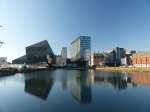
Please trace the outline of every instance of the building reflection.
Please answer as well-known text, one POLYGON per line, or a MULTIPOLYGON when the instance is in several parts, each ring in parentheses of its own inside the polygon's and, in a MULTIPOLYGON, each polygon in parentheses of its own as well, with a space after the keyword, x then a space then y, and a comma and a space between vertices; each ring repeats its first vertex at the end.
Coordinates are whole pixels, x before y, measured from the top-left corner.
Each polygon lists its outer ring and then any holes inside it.
POLYGON ((120 90, 128 88, 127 87, 127 80, 124 80, 120 77, 108 77, 107 80, 109 84, 109 86, 115 89, 120 90))
POLYGON ((108 83, 109 87, 119 91, 122 90, 123 90, 129 87, 136 87, 138 83, 137 82, 135 79, 138 79, 134 77, 130 77, 126 74, 122 74, 119 76, 104 76, 106 75, 99 76, 95 76, 93 75, 95 74, 91 75, 91 80, 93 84, 99 84, 100 86, 100 84, 105 82, 108 83))
POLYGON ((137 84, 147 85, 150 86, 150 73, 142 72, 136 72, 138 73, 134 73, 134 77, 132 79, 133 82, 137 84))
POLYGON ((64 90, 68 89, 67 88, 67 77, 63 75, 63 77, 61 79, 61 85, 64 90))
POLYGON ((26 80, 25 81, 25 92, 26 92, 35 96, 44 100, 46 100, 49 94, 49 93, 51 90, 54 82, 53 79, 50 79, 46 77, 41 77, 37 78, 34 78, 26 80))
POLYGON ((92 76, 91 75, 92 83, 97 84, 104 83, 105 79, 104 77, 98 76, 94 76, 96 77, 92 76))
POLYGON ((82 104, 89 103, 93 102, 92 101, 92 97, 91 94, 92 96, 91 89, 91 79, 90 75, 88 75, 86 71, 80 71, 77 73, 78 75, 77 77, 73 77, 71 81, 71 93, 74 98, 79 102, 82 104))

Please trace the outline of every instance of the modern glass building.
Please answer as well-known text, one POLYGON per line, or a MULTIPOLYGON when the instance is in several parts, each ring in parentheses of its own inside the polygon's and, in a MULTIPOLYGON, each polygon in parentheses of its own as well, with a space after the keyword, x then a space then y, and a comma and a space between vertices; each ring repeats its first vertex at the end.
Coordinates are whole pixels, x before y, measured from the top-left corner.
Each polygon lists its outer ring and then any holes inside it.
POLYGON ((50 57, 50 60, 54 61, 55 56, 50 46, 47 41, 48 40, 45 40, 43 41, 30 46, 26 47, 26 53, 27 63, 30 64, 34 64, 38 62, 47 62, 49 64, 51 63, 49 62, 48 61, 50 57))
POLYGON ((89 62, 90 61, 91 47, 91 37, 89 36, 79 36, 78 38, 74 40, 71 44, 71 61, 85 61, 89 62))
POLYGON ((23 64, 24 62, 28 64, 34 64, 42 62, 46 62, 47 64, 52 65, 55 63, 55 56, 47 40, 42 41, 40 42, 27 47, 26 48, 26 55, 12 61, 13 64, 23 64))

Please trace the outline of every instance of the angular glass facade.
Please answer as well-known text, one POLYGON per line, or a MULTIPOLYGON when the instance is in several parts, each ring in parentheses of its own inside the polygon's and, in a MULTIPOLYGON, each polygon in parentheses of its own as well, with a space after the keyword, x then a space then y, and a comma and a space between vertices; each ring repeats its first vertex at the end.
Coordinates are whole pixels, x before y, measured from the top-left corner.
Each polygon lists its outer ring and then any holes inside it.
POLYGON ((21 64, 26 63, 26 55, 23 56, 18 58, 12 61, 13 64, 21 64))
POLYGON ((26 55, 27 63, 30 64, 34 64, 40 62, 47 62, 48 64, 52 64, 50 63, 48 63, 48 58, 47 60, 48 55, 52 60, 53 62, 52 63, 54 63, 55 57, 55 56, 50 46, 47 41, 48 40, 44 40, 44 41, 38 43, 30 46, 26 47, 26 55))
POLYGON ((91 37, 89 36, 81 36, 79 37, 71 43, 71 60, 74 61, 79 61, 77 60, 82 61, 90 61, 91 47, 91 37))
POLYGON ((42 62, 46 62, 47 64, 52 65, 55 63, 55 56, 48 42, 46 41, 48 40, 45 40, 40 42, 27 47, 26 48, 26 55, 12 61, 13 64, 23 64, 25 62, 27 64, 34 64, 42 62))

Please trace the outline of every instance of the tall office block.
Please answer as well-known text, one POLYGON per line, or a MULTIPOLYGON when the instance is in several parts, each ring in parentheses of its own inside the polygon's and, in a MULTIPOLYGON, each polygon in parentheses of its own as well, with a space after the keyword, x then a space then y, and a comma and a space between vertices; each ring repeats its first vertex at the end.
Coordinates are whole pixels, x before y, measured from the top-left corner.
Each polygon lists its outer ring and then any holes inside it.
POLYGON ((67 47, 63 47, 61 51, 62 59, 67 59, 67 47))
POLYGON ((90 61, 91 47, 91 37, 89 36, 79 36, 78 38, 74 40, 71 44, 71 61, 85 61, 89 62, 90 61))

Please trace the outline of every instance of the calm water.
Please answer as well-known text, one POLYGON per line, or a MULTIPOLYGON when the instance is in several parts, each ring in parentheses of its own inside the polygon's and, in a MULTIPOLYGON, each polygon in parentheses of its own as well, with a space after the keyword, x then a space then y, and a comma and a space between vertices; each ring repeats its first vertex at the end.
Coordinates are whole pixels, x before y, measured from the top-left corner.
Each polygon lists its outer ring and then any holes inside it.
POLYGON ((13 76, 0 77, 0 112, 150 112, 150 74, 146 73, 134 73, 136 74, 119 73, 105 72, 95 71, 81 70, 83 71, 75 70, 63 70, 59 70, 45 71, 30 73, 24 73, 26 74, 19 73, 13 76))

